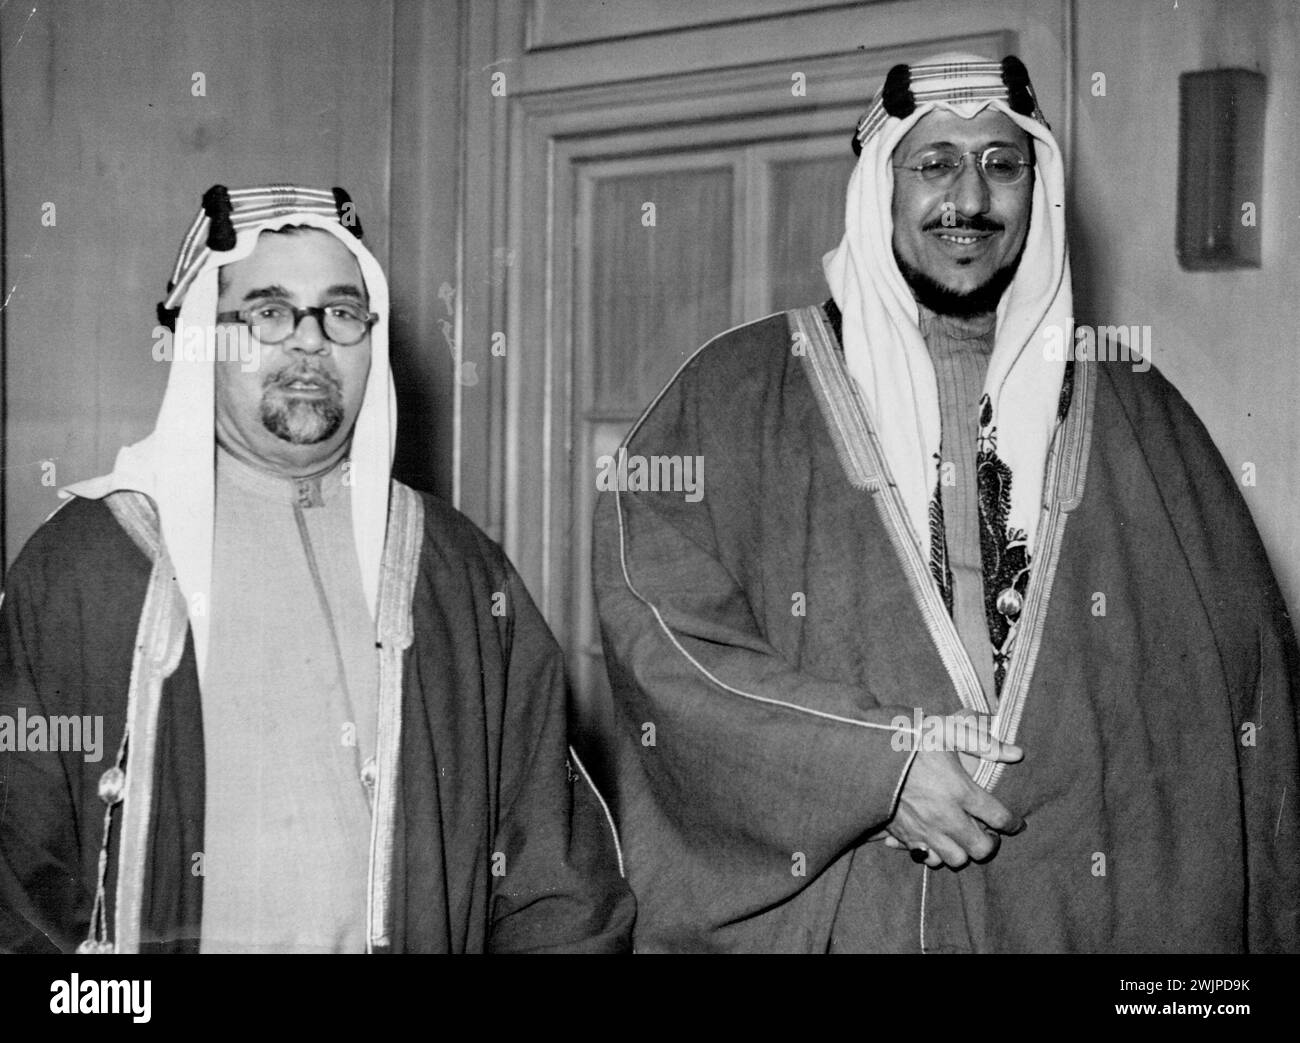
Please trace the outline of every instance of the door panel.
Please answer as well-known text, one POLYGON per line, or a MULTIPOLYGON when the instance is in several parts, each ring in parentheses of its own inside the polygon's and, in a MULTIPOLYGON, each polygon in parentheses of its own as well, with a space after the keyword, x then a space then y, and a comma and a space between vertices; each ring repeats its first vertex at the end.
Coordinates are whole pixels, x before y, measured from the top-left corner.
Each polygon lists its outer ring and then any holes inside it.
POLYGON ((635 416, 673 373, 683 345, 693 342, 703 330, 725 328, 731 316, 733 175, 724 167, 700 170, 680 169, 592 178, 590 210, 579 215, 579 221, 588 224, 591 236, 579 238, 579 249, 589 240, 591 285, 577 290, 590 298, 590 350, 584 363, 591 373, 592 407, 603 413, 618 412, 635 416))
POLYGON ((770 198, 768 234, 769 309, 773 311, 791 309, 824 300, 829 294, 821 268, 821 257, 838 244, 844 232, 844 203, 848 180, 856 160, 842 140, 835 140, 839 154, 822 158, 794 158, 775 160, 770 165, 770 198))

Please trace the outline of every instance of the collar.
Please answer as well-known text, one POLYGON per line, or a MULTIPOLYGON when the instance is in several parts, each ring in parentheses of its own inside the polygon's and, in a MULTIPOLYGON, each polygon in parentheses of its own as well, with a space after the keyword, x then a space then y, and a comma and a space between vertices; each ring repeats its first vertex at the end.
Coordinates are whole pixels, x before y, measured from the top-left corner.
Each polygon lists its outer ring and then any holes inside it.
POLYGON ((976 350, 985 355, 992 354, 997 312, 993 311, 967 318, 937 313, 917 301, 918 324, 924 339, 932 354, 944 349, 957 347, 976 350))
POLYGON ((219 483, 227 482, 263 500, 303 508, 320 507, 338 502, 343 496, 346 458, 313 474, 297 477, 286 476, 239 459, 224 448, 217 446, 217 474, 219 483))

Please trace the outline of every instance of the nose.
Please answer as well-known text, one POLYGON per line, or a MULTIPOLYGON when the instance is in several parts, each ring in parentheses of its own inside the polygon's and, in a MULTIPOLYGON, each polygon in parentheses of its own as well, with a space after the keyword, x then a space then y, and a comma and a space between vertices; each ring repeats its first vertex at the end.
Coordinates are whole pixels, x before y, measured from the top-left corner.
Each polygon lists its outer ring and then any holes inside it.
POLYGON ((986 213, 990 206, 991 196, 988 185, 978 162, 974 156, 966 155, 958 176, 951 190, 952 201, 958 212, 968 217, 986 213))
POLYGON ((293 332, 285 343, 286 348, 313 354, 324 353, 328 348, 329 342, 325 337, 320 323, 316 315, 308 314, 300 318, 293 332))

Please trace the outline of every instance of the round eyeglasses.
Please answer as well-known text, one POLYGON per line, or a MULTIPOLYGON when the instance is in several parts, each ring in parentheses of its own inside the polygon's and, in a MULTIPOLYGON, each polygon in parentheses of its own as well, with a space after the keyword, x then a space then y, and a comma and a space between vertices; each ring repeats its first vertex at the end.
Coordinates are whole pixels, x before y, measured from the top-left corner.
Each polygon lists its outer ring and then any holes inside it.
POLYGON ((362 341, 379 318, 377 314, 369 312, 360 305, 345 302, 313 307, 297 308, 282 302, 262 302, 241 310, 220 313, 215 317, 218 323, 245 323, 261 343, 274 345, 283 342, 293 335, 302 319, 309 315, 316 319, 325 338, 338 346, 354 346, 362 341))
POLYGON ((918 173, 924 182, 940 187, 947 187, 954 183, 964 167, 967 156, 976 156, 978 165, 984 176, 991 184, 1010 185, 1019 182, 1032 165, 1018 148, 1007 146, 992 146, 980 152, 971 151, 961 152, 955 149, 935 149, 924 152, 911 164, 894 164, 895 169, 904 169, 918 173))

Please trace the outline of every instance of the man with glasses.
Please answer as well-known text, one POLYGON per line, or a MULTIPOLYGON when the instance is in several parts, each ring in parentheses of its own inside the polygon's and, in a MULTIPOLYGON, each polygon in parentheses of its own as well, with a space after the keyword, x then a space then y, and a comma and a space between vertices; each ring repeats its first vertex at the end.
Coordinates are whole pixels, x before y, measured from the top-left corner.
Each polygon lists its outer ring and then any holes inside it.
POLYGON ((0 950, 276 952, 620 950, 634 916, 608 811, 567 742, 566 695, 560 650, 503 553, 457 511, 390 478, 397 413, 388 357, 388 288, 345 193, 281 186, 231 191, 214 186, 185 239, 159 315, 178 338, 156 429, 146 440, 121 450, 112 474, 70 487, 70 500, 33 537, 8 575, 0 622, 0 719, 99 718, 106 743, 99 759, 29 741, 0 751, 0 950))
POLYGON ((1039 951, 1288 951, 1300 946, 1300 820, 1295 637, 1267 558, 1232 476, 1189 407, 1145 359, 1126 366, 1059 349, 1078 342, 1065 234, 1064 162, 1020 60, 948 55, 892 69, 852 139, 860 158, 848 186, 845 237, 823 262, 833 300, 746 324, 709 342, 686 363, 627 436, 628 454, 708 457, 703 497, 634 489, 603 494, 597 510, 595 581, 619 729, 619 809, 630 882, 638 899, 638 949, 942 952, 1039 951))

